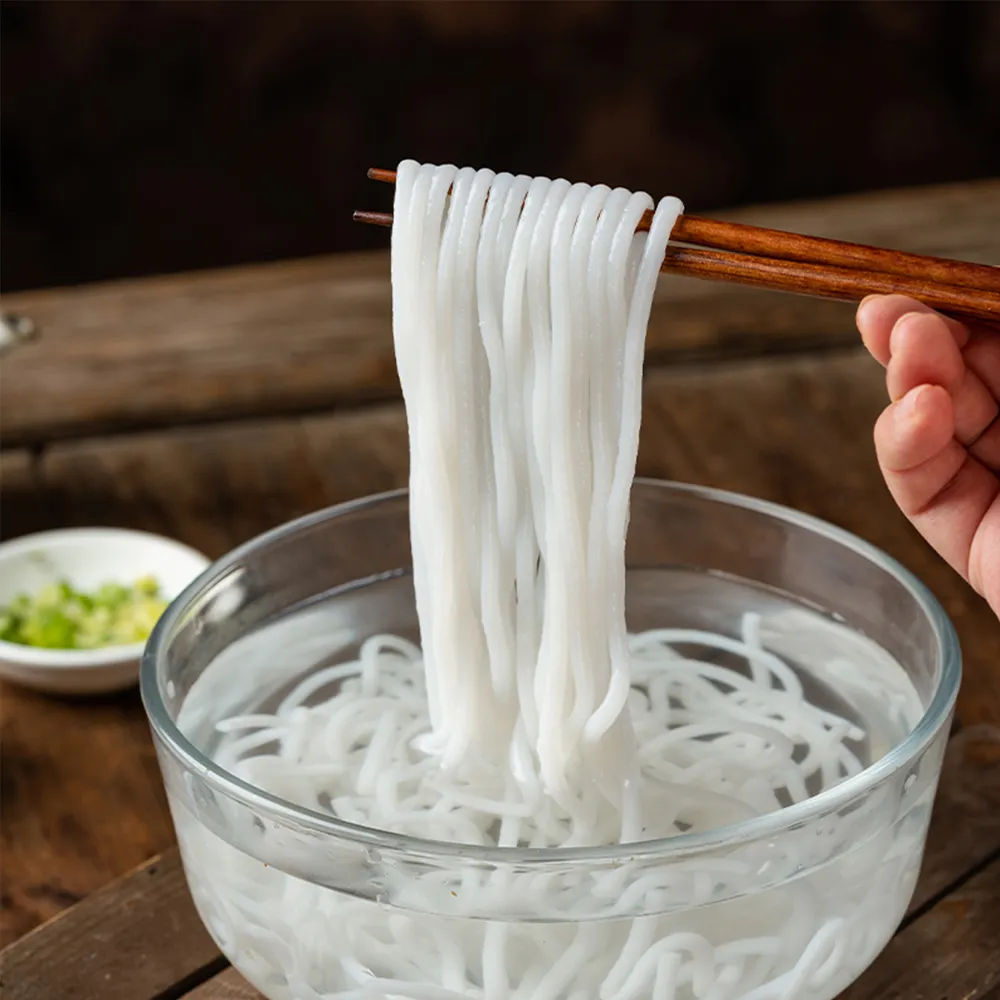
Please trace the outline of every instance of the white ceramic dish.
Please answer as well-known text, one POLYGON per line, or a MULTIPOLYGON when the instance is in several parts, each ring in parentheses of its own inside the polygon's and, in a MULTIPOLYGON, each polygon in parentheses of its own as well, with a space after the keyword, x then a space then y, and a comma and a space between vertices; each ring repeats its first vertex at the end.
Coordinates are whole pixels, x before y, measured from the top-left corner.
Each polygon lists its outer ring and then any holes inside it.
MULTIPOLYGON (((0 606, 4 606, 20 592, 34 593, 47 584, 63 578, 76 588, 89 591, 108 581, 130 583, 147 574, 156 577, 166 598, 171 601, 208 566, 211 560, 195 550, 173 540, 145 532, 112 528, 76 528, 43 532, 20 537, 0 544, 0 606)), ((65 694, 101 694, 125 689, 138 681, 138 663, 145 644, 137 643, 94 650, 60 650, 40 649, 0 640, 0 678, 37 690, 65 694)))

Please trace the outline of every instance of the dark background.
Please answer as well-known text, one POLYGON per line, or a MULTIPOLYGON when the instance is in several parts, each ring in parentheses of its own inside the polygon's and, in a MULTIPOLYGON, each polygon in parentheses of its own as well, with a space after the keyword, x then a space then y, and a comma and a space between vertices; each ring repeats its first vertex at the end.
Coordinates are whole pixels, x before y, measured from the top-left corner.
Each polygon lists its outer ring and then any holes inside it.
POLYGON ((617 184, 681 196, 693 210, 1000 174, 1000 2, 698 2, 419 0, 411 2, 279 2, 3 0, 2 14, 2 287, 7 290, 307 255, 386 245, 386 235, 351 223, 352 207, 388 207, 390 194, 363 179, 367 165, 393 166, 404 156, 617 184))

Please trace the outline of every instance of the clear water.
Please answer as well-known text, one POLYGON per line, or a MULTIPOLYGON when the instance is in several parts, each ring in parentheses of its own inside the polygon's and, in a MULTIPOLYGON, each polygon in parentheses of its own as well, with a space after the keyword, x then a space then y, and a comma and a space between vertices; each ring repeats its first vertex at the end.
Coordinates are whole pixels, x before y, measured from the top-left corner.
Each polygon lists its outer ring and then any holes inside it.
MULTIPOLYGON (((559 908, 565 899, 592 901, 609 871, 576 870, 550 884, 516 867, 502 876, 461 866, 438 868, 315 840, 216 799, 190 776, 166 783, 189 881, 201 918, 234 965, 271 1000, 370 1000, 390 994, 412 1000, 686 1000, 831 1000, 869 964, 894 931, 914 888, 940 760, 928 760, 875 795, 751 846, 721 849, 703 857, 622 866, 609 874, 622 884, 603 910, 590 904, 585 917, 559 908)), ((878 645, 827 615, 768 589, 712 574, 667 569, 634 571, 628 577, 629 631, 668 627, 705 630, 739 638, 747 612, 760 616, 760 639, 795 671, 812 703, 850 720, 865 732, 852 748, 864 765, 877 760, 907 735, 922 713, 921 699, 903 668, 878 645)), ((410 578, 397 575, 319 598, 241 639, 217 658, 188 692, 177 723, 210 756, 218 749, 217 721, 246 712, 270 712, 301 679, 317 669, 351 659, 367 636, 387 632, 417 640, 410 578)), ((741 675, 749 670, 742 657, 691 650, 741 675)), ((326 700, 336 691, 319 690, 312 701, 326 700)))
MULTIPOLYGON (((630 633, 656 628, 698 629, 739 639, 745 614, 760 615, 760 634, 764 647, 781 657, 798 676, 810 703, 848 719, 866 733, 864 739, 850 746, 865 766, 880 758, 907 736, 923 712, 921 698, 903 667, 877 644, 836 619, 776 591, 719 574, 679 569, 630 570, 627 581, 627 623, 630 633)), ((303 677, 323 667, 355 658, 361 641, 374 634, 389 632, 419 642, 410 575, 399 574, 329 594, 285 615, 238 641, 213 662, 188 694, 178 722, 197 746, 212 757, 220 739, 214 725, 220 720, 240 713, 270 712, 303 677)), ((721 651, 682 646, 677 649, 745 676, 749 672, 744 658, 721 651)), ((330 698, 336 691, 326 687, 315 694, 309 705, 330 698)))

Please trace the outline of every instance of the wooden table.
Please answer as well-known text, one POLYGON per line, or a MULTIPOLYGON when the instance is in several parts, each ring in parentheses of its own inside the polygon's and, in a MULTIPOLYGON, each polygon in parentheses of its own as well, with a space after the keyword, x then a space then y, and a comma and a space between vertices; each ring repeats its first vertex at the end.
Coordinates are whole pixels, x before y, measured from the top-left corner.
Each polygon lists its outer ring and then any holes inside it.
MULTIPOLYGON (((326 505, 406 483, 406 430, 392 361, 387 256, 383 253, 7 296, 3 308, 31 315, 43 330, 42 339, 3 361, 2 533, 6 537, 55 526, 113 524, 168 533, 214 556, 271 526, 326 505)), ((952 1000, 1000 996, 1000 626, 982 602, 926 547, 893 506, 880 480, 871 446, 872 424, 885 401, 881 370, 858 347, 850 307, 665 277, 651 321, 639 473, 741 491, 800 508, 855 532, 894 555, 932 587, 962 635, 966 673, 923 874, 909 917, 883 956, 848 995, 854 1000, 895 997, 952 1000)), ((3 974, 6 1000, 135 1000, 187 996, 201 1000, 255 996, 219 955, 195 916, 181 875, 158 771, 137 693, 82 702, 59 701, 7 687, 2 690, 2 916, 3 974)), ((1000 264, 1000 181, 744 210, 731 217, 825 235, 1000 264)))

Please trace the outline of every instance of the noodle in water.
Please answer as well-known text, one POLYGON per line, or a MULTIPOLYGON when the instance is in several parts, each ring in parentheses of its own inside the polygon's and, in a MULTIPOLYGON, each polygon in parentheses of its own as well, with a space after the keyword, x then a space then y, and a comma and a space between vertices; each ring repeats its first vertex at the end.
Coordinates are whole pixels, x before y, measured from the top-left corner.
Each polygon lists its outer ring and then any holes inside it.
MULTIPOLYGON (((420 647, 392 634, 368 637, 355 659, 308 675, 273 711, 220 722, 217 760, 246 781, 281 798, 364 826, 448 843, 516 848, 567 848, 641 842, 748 820, 799 802, 862 771, 865 733, 855 722, 811 703, 796 672, 763 644, 759 617, 747 614, 739 637, 684 628, 627 634, 625 615, 625 543, 639 435, 644 340, 659 269, 681 202, 595 186, 405 161, 398 169, 392 238, 393 336, 409 431, 411 544, 420 647), (634 232, 642 213, 656 208, 648 234, 634 232)), ((273 898, 262 901, 260 866, 237 863, 212 839, 198 847, 226 879, 225 894, 197 885, 196 899, 216 937, 242 952, 241 969, 287 1000, 405 998, 424 1000, 799 1000, 832 996, 881 946, 898 895, 912 883, 918 856, 884 864, 885 843, 864 846, 878 862, 855 881, 840 877, 843 914, 819 906, 816 888, 791 877, 837 844, 859 839, 872 803, 801 836, 794 854, 752 846, 662 870, 637 863, 541 874, 470 868, 459 877, 432 869, 416 879, 385 865, 377 891, 390 908, 274 874, 273 898), (783 889, 757 901, 763 873, 783 889), (702 905, 723 895, 724 912, 702 905)), ((886 700, 911 727, 922 710, 914 690, 884 691, 861 671, 842 667, 852 684, 886 700)))

